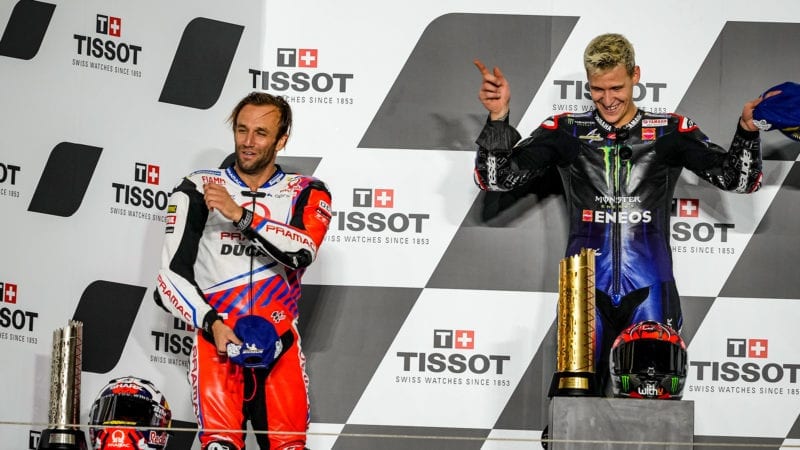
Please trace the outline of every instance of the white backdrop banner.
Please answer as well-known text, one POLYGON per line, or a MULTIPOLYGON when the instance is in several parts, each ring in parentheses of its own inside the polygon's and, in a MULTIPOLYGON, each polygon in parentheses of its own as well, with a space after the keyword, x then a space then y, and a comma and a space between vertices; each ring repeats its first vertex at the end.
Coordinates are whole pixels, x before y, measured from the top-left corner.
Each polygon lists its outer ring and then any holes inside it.
MULTIPOLYGON (((74 319, 85 323, 81 424, 99 389, 114 377, 132 375, 152 380, 169 399, 177 427, 194 428, 186 371, 194 331, 160 310, 152 301, 169 193, 181 177, 198 168, 218 166, 234 149, 227 118, 236 101, 253 89, 286 96, 295 111, 293 134, 278 161, 286 168, 323 179, 332 191, 334 218, 318 259, 306 274, 299 322, 311 380, 311 448, 354 449, 409 444, 352 435, 465 436, 476 441, 414 440, 415 448, 506 448, 491 439, 515 437, 532 441, 514 448, 533 448, 547 420, 547 389, 553 372, 558 265, 566 242, 565 208, 559 180, 551 174, 512 202, 479 191, 472 179, 475 140, 487 116, 477 98, 480 77, 472 59, 503 68, 513 90, 511 121, 525 136, 549 115, 590 109, 581 55, 589 39, 603 32, 622 32, 634 43, 643 77, 633 92, 639 107, 691 116, 711 139, 727 147, 743 104, 781 81, 800 81, 800 2, 786 1, 675 2, 668 6, 623 0, 589 3, 508 1, 490 4, 472 0, 389 4, 359 0, 332 2, 223 1, 0 0, 0 115, 0 253, 0 347, 5 363, 0 366, 0 448, 33 448, 47 418, 52 332, 74 319)), ((683 334, 689 345, 690 371, 684 398, 695 401, 695 436, 707 442, 789 443, 800 438, 800 350, 791 331, 800 317, 800 281, 796 268, 800 145, 778 134, 764 133, 764 188, 746 197, 720 191, 685 173, 675 192, 671 244, 685 318, 683 334)), ((169 449, 198 449, 194 432, 173 435, 169 449)))

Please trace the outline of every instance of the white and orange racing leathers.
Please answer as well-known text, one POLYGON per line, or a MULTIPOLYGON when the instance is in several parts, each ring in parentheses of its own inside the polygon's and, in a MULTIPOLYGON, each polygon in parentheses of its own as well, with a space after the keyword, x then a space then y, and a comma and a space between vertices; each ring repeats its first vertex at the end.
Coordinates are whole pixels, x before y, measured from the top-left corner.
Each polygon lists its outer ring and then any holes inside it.
POLYGON ((270 432, 268 436, 256 434, 261 449, 303 449, 309 419, 308 382, 297 327, 298 302, 301 292, 301 278, 306 268, 314 261, 331 219, 331 196, 324 183, 312 177, 285 173, 279 166, 273 177, 256 191, 251 191, 232 168, 195 171, 183 179, 170 195, 161 267, 157 280, 156 301, 170 312, 198 330, 191 356, 189 372, 194 410, 197 417, 202 449, 215 441, 232 444, 241 449, 244 445, 244 433, 240 431, 228 432, 218 430, 243 430, 247 419, 255 430, 270 432), (273 324, 286 345, 274 365, 268 369, 245 368, 232 363, 223 355, 218 355, 210 331, 211 324, 220 318, 232 329, 240 316, 257 314, 273 324), (209 211, 205 204, 203 186, 206 182, 224 185, 235 202, 246 210, 239 222, 232 222, 217 211, 209 211))

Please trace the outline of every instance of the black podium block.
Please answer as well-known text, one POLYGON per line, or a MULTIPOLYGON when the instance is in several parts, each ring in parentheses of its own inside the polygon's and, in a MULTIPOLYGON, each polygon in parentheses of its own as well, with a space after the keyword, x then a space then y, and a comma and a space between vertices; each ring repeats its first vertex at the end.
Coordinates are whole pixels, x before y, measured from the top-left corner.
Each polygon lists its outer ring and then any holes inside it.
POLYGON ((694 402, 687 400, 654 400, 586 397, 552 397, 550 405, 549 436, 548 450, 595 450, 599 449, 618 450, 684 450, 692 448, 694 432, 694 402))

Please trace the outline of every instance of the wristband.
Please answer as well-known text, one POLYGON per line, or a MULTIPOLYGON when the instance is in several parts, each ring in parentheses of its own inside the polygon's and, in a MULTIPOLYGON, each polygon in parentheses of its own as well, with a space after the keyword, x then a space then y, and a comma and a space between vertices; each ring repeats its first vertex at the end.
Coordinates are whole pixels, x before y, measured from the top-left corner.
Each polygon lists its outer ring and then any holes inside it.
POLYGON ((214 323, 218 320, 223 320, 221 316, 217 312, 217 311, 212 309, 208 312, 204 318, 202 327, 204 331, 212 335, 213 335, 212 331, 212 327, 214 323))
POLYGON ((246 230, 252 222, 253 218, 253 213, 249 210, 243 208, 243 213, 241 218, 237 221, 233 221, 234 226, 239 230, 242 231, 246 230))

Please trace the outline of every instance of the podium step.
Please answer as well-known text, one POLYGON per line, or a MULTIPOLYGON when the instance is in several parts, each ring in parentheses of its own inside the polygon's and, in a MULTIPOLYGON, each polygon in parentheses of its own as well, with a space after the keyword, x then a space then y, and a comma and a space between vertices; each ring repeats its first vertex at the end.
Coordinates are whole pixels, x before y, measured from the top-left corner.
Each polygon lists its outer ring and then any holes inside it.
POLYGON ((687 450, 692 448, 694 432, 694 402, 689 400, 655 400, 585 397, 552 397, 550 404, 549 439, 556 441, 548 443, 548 450, 687 450))

